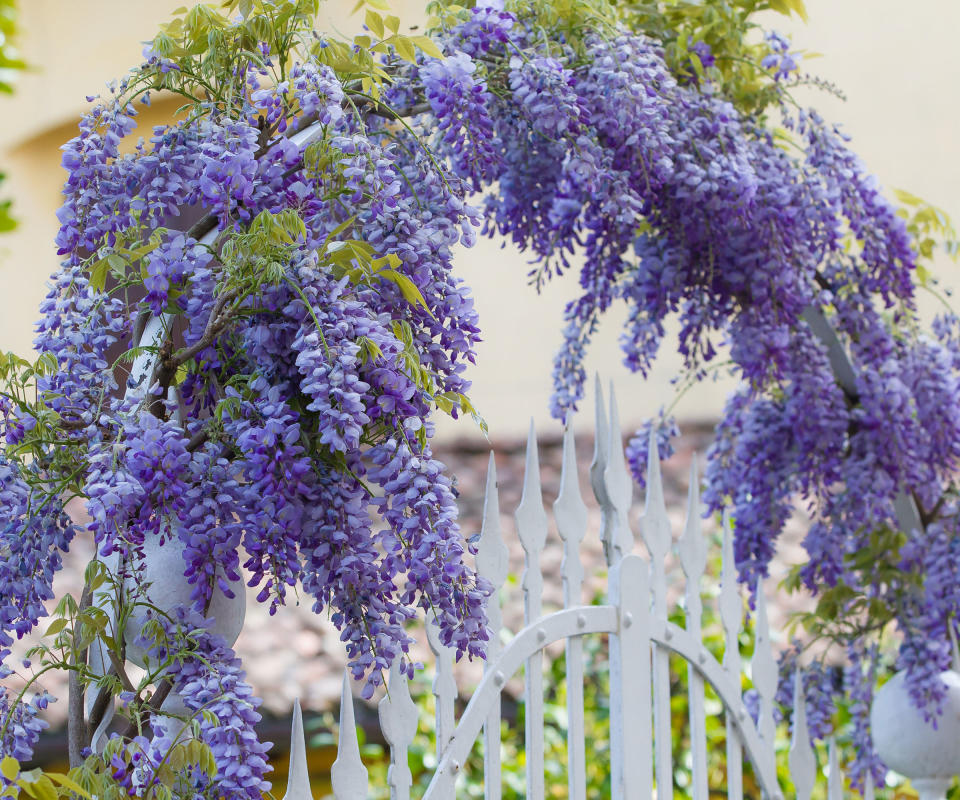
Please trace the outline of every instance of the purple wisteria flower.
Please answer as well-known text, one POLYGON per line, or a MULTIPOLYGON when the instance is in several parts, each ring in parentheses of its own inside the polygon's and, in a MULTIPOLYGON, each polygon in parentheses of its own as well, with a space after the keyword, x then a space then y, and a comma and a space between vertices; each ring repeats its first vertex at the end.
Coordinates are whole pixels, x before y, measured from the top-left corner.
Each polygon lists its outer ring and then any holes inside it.
POLYGON ((766 34, 765 39, 771 52, 761 60, 761 66, 772 73, 775 80, 783 80, 787 78, 798 69, 799 54, 790 52, 790 40, 775 32, 771 31, 766 34))
MULTIPOLYGON (((48 722, 39 716, 53 699, 46 691, 29 693, 27 702, 23 702, 18 699, 17 694, 6 687, 0 686, 0 755, 13 757, 22 763, 30 761, 33 757, 35 747, 42 732, 49 727, 48 722)), ((8 668, 0 666, 0 678, 8 677, 8 668)))
POLYGON ((633 477, 636 483, 642 488, 646 487, 650 433, 652 428, 656 429, 656 439, 658 456, 661 461, 666 460, 674 454, 674 441, 680 434, 675 418, 671 416, 665 417, 661 414, 660 418, 647 420, 630 439, 625 450, 625 454, 633 477))
MULTIPOLYGON (((264 777, 271 769, 266 758, 270 744, 259 742, 255 727, 262 717, 257 710, 260 704, 246 680, 238 658, 222 639, 207 630, 213 621, 181 606, 171 610, 169 617, 158 615, 146 623, 141 643, 147 649, 149 662, 153 667, 166 665, 164 675, 198 725, 200 738, 211 750, 217 769, 216 783, 218 793, 225 798, 258 798, 271 787, 264 777)), ((143 788, 156 778, 155 773, 171 743, 163 735, 152 739, 133 743, 142 756, 122 765, 125 775, 133 776, 139 771, 134 788, 143 788)))
POLYGON ((150 307, 154 314, 160 314, 166 307, 171 298, 171 289, 182 293, 184 281, 191 277, 193 272, 204 269, 212 261, 212 255, 194 241, 179 233, 170 233, 145 259, 146 276, 143 283, 148 292, 145 301, 150 307))
POLYGON ((457 173, 470 181, 477 191, 486 183, 495 179, 499 169, 499 155, 493 141, 493 126, 489 110, 493 100, 483 81, 475 79, 476 65, 470 56, 463 52, 456 52, 443 59, 429 59, 419 68, 419 76, 435 119, 438 142, 451 156, 451 161, 457 173))

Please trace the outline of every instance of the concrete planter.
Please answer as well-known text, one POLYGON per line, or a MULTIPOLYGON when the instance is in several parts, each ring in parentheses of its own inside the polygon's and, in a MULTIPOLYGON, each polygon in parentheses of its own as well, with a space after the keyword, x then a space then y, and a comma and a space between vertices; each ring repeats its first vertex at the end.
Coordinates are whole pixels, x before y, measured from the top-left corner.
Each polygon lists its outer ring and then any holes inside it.
MULTIPOLYGON (((146 599, 158 608, 168 611, 179 605, 190 605, 193 587, 184 575, 183 544, 177 539, 166 541, 162 546, 157 538, 145 542, 144 546, 146 566, 141 580, 150 585, 146 592, 146 599)), ((206 616, 214 620, 211 630, 225 639, 232 646, 242 629, 245 613, 246 600, 244 582, 240 581, 229 582, 235 598, 229 598, 216 587, 206 616)), ((125 632, 127 658, 136 665, 143 666, 145 650, 135 642, 148 618, 146 608, 138 607, 134 611, 127 624, 125 632)))

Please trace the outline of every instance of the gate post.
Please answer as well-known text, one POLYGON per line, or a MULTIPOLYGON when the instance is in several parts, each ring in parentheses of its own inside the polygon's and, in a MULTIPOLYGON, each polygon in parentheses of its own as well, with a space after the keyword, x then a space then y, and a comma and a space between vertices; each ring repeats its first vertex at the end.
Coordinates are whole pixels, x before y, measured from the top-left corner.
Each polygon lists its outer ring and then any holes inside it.
POLYGON ((610 743, 611 749, 611 767, 617 765, 611 776, 611 795, 614 800, 646 799, 652 797, 651 656, 650 621, 650 598, 648 565, 641 557, 633 554, 626 556, 612 569, 610 577, 610 601, 618 608, 619 631, 610 637, 611 706, 618 704, 622 712, 615 717, 611 715, 610 743))

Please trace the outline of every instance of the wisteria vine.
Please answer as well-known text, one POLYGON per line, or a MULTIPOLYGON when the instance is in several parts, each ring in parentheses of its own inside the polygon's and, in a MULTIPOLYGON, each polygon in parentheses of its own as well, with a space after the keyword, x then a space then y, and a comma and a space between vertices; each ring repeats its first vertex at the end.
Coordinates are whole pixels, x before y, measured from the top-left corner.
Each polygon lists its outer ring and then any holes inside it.
MULTIPOLYGON (((204 641, 206 610, 243 576, 273 612, 302 589, 340 630, 353 671, 370 695, 394 661, 412 675, 407 624, 418 608, 429 611, 444 643, 459 655, 482 656, 487 636, 484 606, 489 589, 465 561, 451 481, 431 452, 432 410, 472 415, 463 368, 472 360, 479 330, 470 294, 450 270, 454 245, 474 242, 480 214, 464 202, 470 187, 395 119, 413 112, 383 92, 387 74, 372 54, 326 38, 304 43, 316 4, 266 2, 231 19, 200 8, 179 19, 145 49, 146 62, 95 104, 63 151, 67 177, 57 242, 64 266, 54 277, 38 328, 36 365, 9 358, 2 410, 7 453, 0 465, 3 543, 8 552, 0 578, 0 656, 45 616, 54 574, 72 537, 84 529, 121 579, 67 611, 70 644, 63 661, 86 662, 85 624, 115 625, 152 600, 141 586, 146 548, 175 539, 191 589, 190 608, 157 608, 204 641), (136 127, 137 107, 159 89, 189 96, 191 112, 126 152, 121 149, 136 127), (80 527, 63 510, 71 497, 83 498, 89 521, 80 527), (207 51, 211 35, 222 37, 216 51, 230 63, 216 63, 207 51)), ((133 688, 123 670, 124 642, 106 674, 85 673, 93 703, 84 729, 90 731, 110 718, 99 698, 125 688, 130 747, 104 750, 128 778, 129 792, 146 790, 169 744, 146 736, 151 718, 163 729, 166 696, 205 716, 198 733, 213 755, 223 796, 260 796, 267 767, 254 733, 255 709, 232 652, 212 640, 201 647, 203 669, 189 668, 182 648, 137 646, 163 655, 143 686, 133 688)), ((27 759, 37 726, 35 705, 9 704, 5 695, 3 742, 13 733, 17 758, 27 759)), ((443 57, 428 38, 398 36, 384 52, 387 66, 417 47, 443 57)))
MULTIPOLYGON (((431 451, 432 411, 472 415, 465 372, 481 332, 469 291, 452 273, 453 250, 483 232, 507 238, 532 255, 534 283, 575 270, 581 293, 568 306, 555 371, 554 413, 562 418, 583 396, 585 352, 603 314, 618 301, 630 316, 621 339, 627 367, 646 374, 663 342, 667 317, 681 320, 679 347, 691 381, 702 379, 723 348, 744 384, 728 403, 708 458, 706 501, 710 511, 732 510, 739 577, 752 589, 766 573, 779 533, 799 496, 814 519, 805 543, 809 557, 793 579, 821 597, 817 631, 844 641, 851 663, 846 678, 863 753, 854 782, 880 771, 865 722, 879 652, 867 639, 895 622, 903 637, 900 657, 917 701, 934 716, 960 596, 955 571, 958 516, 955 475, 960 455, 960 325, 951 314, 923 333, 916 317, 917 224, 898 213, 834 127, 791 101, 790 86, 805 80, 788 41, 775 34, 745 49, 756 75, 733 72, 707 36, 680 36, 668 17, 583 1, 564 16, 549 5, 486 3, 440 10, 434 38, 400 35, 397 19, 368 13, 368 33, 347 44, 311 31, 316 2, 260 0, 229 4, 230 18, 200 6, 170 24, 145 50, 145 62, 92 107, 62 157, 68 175, 57 243, 64 260, 41 310, 35 364, 8 357, 1 404, 6 453, 0 461, 0 543, 9 557, 0 562, 0 656, 44 617, 60 555, 82 529, 135 579, 148 542, 178 540, 192 594, 189 607, 165 609, 159 639, 188 638, 200 662, 159 644, 158 691, 127 696, 131 734, 108 750, 133 793, 147 786, 163 745, 144 734, 171 688, 193 713, 204 709, 221 721, 198 729, 221 770, 239 742, 253 755, 220 781, 225 797, 260 791, 266 766, 252 732, 256 709, 230 649, 205 630, 209 604, 243 575, 273 613, 299 588, 340 628, 354 673, 372 691, 395 660, 411 673, 407 624, 418 608, 431 611, 444 643, 461 655, 483 655, 488 587, 464 561, 451 481, 431 451), (128 148, 140 104, 163 90, 186 98, 179 119, 128 148), (74 496, 83 499, 90 522, 78 527, 63 511, 74 496), (905 501, 921 524, 904 526, 905 501), (849 360, 836 357, 828 330, 849 360)), ((4 699, 0 742, 18 725, 17 757, 24 758, 37 728, 35 708, 4 699)), ((89 597, 69 611, 73 666, 86 657, 80 621, 96 622, 105 610, 89 597)), ((675 423, 668 416, 645 426, 628 451, 641 483, 649 425, 658 425, 661 455, 668 454, 675 423)), ((111 674, 85 677, 102 694, 116 693, 111 674)), ((811 711, 812 730, 824 733, 829 707, 811 711)))
MULTIPOLYGON (((806 619, 810 632, 840 642, 850 664, 846 681, 810 692, 811 719, 826 721, 836 693, 851 696, 858 757, 851 774, 857 787, 884 774, 869 739, 870 694, 880 652, 873 644, 892 623, 902 637, 898 666, 907 669, 910 691, 929 719, 935 720, 944 690, 938 674, 950 666, 949 634, 960 609, 955 557, 960 416, 956 317, 948 312, 928 334, 921 329, 915 305, 916 286, 924 280, 916 220, 887 200, 839 130, 792 101, 790 87, 805 80, 787 39, 768 33, 759 66, 769 76, 767 105, 748 109, 717 82, 709 44, 691 43, 696 69, 678 70, 657 40, 621 29, 586 29, 579 38, 544 35, 529 18, 486 4, 452 33, 449 48, 474 55, 477 70, 451 65, 437 94, 462 105, 458 117, 475 116, 474 132, 492 129, 497 148, 480 164, 464 162, 491 149, 447 134, 434 143, 464 175, 498 181, 485 200, 485 231, 510 238, 533 256, 535 282, 572 269, 579 273, 580 295, 567 306, 563 343, 555 362, 553 412, 562 419, 583 397, 585 352, 603 314, 617 301, 625 303, 629 320, 620 340, 629 369, 647 374, 664 339, 667 317, 680 318, 679 351, 685 360, 687 385, 703 379, 725 350, 743 387, 730 399, 708 456, 705 499, 709 512, 730 511, 735 523, 735 556, 740 578, 752 591, 767 574, 779 533, 799 500, 813 520, 804 543, 809 557, 790 579, 819 597, 817 612, 806 619)), ((642 485, 650 425, 657 425, 661 455, 668 455, 676 423, 668 416, 645 425, 628 447, 635 477, 642 485)))

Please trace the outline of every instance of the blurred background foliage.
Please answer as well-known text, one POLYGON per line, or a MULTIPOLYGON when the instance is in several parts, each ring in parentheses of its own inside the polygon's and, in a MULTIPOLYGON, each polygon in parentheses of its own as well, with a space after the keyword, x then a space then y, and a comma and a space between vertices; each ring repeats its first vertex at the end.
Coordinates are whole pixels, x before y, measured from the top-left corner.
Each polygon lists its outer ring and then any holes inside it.
MULTIPOLYGON (((19 56, 16 46, 17 20, 17 7, 16 0, 0 0, 0 92, 8 94, 14 92, 15 75, 27 66, 19 56)), ((0 170, 0 233, 12 230, 16 224, 11 212, 12 200, 2 198, 4 174, 0 170)))
POLYGON ((25 62, 20 58, 16 45, 17 22, 18 14, 16 0, 0 0, 0 92, 11 93, 14 89, 15 76, 18 71, 23 70, 26 66, 25 62))

